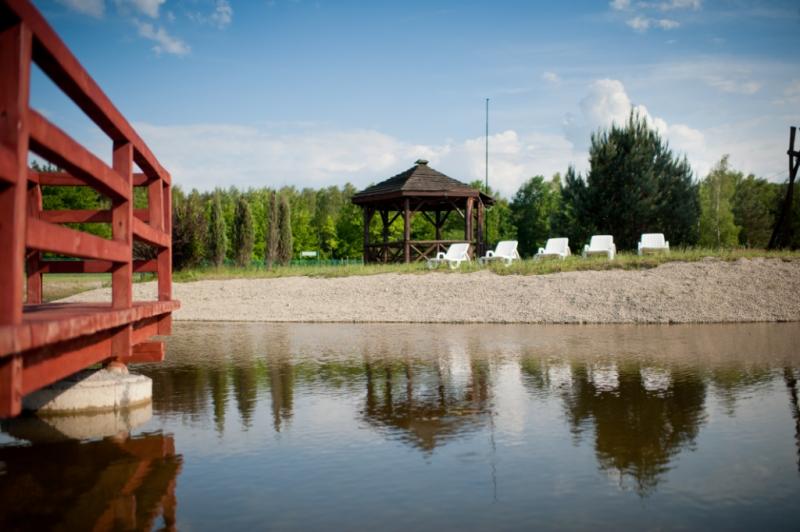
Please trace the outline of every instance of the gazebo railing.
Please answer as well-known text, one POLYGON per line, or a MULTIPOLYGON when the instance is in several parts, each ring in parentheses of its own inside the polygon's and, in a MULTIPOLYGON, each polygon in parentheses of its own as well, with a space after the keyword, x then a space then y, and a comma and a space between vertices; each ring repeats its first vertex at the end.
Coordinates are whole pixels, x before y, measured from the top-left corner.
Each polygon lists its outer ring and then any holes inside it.
MULTIPOLYGON (((413 240, 409 241, 411 256, 410 262, 419 262, 436 257, 439 252, 446 252, 450 245, 460 243, 471 243, 469 254, 474 260, 478 243, 477 241, 468 242, 467 240, 459 239, 455 240, 413 240)), ((402 259, 405 247, 404 241, 392 241, 392 242, 368 244, 367 248, 369 253, 369 257, 365 257, 366 262, 394 262, 402 259)))

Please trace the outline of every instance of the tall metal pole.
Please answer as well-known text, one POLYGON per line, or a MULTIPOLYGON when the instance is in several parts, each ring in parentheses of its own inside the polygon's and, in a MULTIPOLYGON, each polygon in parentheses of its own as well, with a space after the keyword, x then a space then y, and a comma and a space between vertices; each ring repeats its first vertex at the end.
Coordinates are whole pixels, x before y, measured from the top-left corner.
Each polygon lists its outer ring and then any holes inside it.
MULTIPOLYGON (((489 175, 488 159, 489 133, 489 98, 486 98, 485 104, 486 108, 485 135, 485 192, 488 196, 489 188, 489 183, 488 179, 489 175)), ((488 225, 489 227, 488 218, 488 211, 484 218, 484 247, 488 246, 489 240, 488 225)))

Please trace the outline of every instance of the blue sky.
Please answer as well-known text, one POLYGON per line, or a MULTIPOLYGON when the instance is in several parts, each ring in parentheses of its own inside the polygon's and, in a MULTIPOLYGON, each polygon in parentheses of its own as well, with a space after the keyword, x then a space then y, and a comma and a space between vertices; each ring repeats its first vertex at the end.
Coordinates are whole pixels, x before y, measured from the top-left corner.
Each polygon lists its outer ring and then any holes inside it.
MULTIPOLYGON (((625 118, 633 107, 645 114, 678 152, 687 155, 699 178, 726 152, 736 168, 778 181, 786 178, 788 126, 800 124, 800 62, 797 58, 800 8, 796 1, 694 0, 559 2, 462 1, 458 2, 368 2, 285 0, 65 0, 35 2, 44 15, 181 185, 206 189, 218 186, 322 186, 352 182, 360 187, 402 171, 422 156, 446 174, 465 180, 483 177, 484 98, 490 98, 490 182, 508 196, 529 176, 565 171, 569 163, 584 171, 590 132, 625 118)), ((111 144, 38 71, 34 76, 31 102, 62 127, 107 160, 111 144)))

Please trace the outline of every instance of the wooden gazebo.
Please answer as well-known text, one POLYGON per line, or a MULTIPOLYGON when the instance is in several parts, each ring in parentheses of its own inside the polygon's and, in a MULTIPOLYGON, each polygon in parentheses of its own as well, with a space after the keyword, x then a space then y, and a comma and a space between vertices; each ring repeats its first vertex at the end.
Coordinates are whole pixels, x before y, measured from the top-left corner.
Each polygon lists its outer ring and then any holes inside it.
POLYGON ((428 166, 428 161, 420 159, 409 169, 354 195, 351 201, 363 209, 364 229, 364 262, 409 262, 435 257, 437 252, 446 250, 449 244, 470 242, 470 255, 485 253, 484 228, 485 206, 494 204, 494 199, 480 191, 445 175, 428 166), (433 226, 435 238, 431 240, 411 240, 411 221, 418 212, 433 226), (464 220, 464 239, 442 240, 442 230, 448 219, 454 212, 464 220), (370 243, 370 224, 376 212, 381 216, 382 237, 380 242, 370 243), (404 228, 402 241, 389 241, 389 228, 398 217, 403 217, 404 228))

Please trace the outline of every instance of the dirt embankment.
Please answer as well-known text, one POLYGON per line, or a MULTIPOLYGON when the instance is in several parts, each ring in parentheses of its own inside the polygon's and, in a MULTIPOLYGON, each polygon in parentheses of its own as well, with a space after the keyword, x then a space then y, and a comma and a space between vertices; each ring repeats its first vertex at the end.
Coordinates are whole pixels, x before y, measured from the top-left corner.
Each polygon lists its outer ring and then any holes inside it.
MULTIPOLYGON (((182 302, 182 308, 174 315, 177 320, 206 321, 432 322, 517 323, 686 323, 711 322, 800 321, 800 261, 784 261, 776 259, 741 260, 734 262, 707 260, 691 263, 668 263, 653 269, 632 271, 590 271, 528 276, 497 275, 488 271, 473 273, 388 274, 334 278, 291 277, 272 279, 241 279, 175 283, 174 296, 182 302)), ((110 300, 110 289, 106 288, 72 296, 69 300, 110 300)), ((155 295, 155 283, 135 285, 135 299, 152 299, 155 295)))

